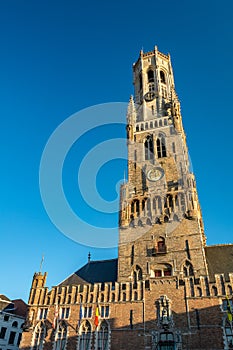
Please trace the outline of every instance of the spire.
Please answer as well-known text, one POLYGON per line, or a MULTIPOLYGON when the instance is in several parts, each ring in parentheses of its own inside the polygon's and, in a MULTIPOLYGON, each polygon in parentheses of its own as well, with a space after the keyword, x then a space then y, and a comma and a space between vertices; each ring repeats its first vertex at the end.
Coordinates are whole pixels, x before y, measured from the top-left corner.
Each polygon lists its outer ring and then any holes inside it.
POLYGON ((131 94, 130 98, 127 111, 127 120, 129 125, 134 125, 136 121, 136 110, 134 100, 132 95, 131 94))
POLYGON ((90 263, 91 259, 91 255, 89 251, 88 256, 88 263, 90 263))
POLYGON ((39 272, 42 273, 42 268, 44 260, 44 255, 43 253, 41 261, 40 266, 39 272))

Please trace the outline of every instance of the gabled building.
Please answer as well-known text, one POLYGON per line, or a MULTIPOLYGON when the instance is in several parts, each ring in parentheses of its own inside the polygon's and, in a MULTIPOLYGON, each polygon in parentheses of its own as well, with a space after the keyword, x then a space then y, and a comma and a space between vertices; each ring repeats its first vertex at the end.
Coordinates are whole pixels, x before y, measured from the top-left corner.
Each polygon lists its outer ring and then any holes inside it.
POLYGON ((19 299, 14 300, 10 300, 9 298, 2 294, 0 294, 0 350, 18 350, 23 330, 24 323, 26 318, 27 310, 27 306, 23 300, 19 299))
POLYGON ((46 274, 34 273, 29 299, 29 311, 20 349, 47 350, 75 349, 80 350, 133 350, 152 349, 169 350, 173 349, 212 350, 233 348, 232 316, 233 260, 233 245, 207 246, 203 223, 194 174, 190 169, 186 136, 183 128, 180 104, 175 88, 172 66, 170 56, 162 53, 155 47, 153 51, 145 53, 141 51, 137 62, 133 65, 134 97, 130 98, 127 113, 128 181, 121 186, 119 223, 119 236, 118 259, 103 261, 91 261, 89 256, 87 264, 56 286, 49 290, 46 286, 46 274))

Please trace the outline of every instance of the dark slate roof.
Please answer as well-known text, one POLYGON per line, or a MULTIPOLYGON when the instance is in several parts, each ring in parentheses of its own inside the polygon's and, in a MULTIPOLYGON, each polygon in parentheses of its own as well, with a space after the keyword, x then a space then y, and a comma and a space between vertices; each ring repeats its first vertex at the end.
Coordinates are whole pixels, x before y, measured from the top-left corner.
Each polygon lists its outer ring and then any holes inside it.
POLYGON ((226 279, 228 282, 229 278, 228 273, 233 271, 233 244, 220 244, 222 245, 218 245, 205 247, 206 257, 209 272, 209 276, 211 281, 214 281, 214 274, 217 274, 224 273, 226 279))
POLYGON ((27 309, 27 304, 21 299, 19 299, 11 300, 4 295, 0 294, 0 311, 1 311, 19 316, 23 317, 24 318, 26 317, 27 309))
POLYGON ((113 282, 117 281, 117 273, 118 259, 110 259, 112 260, 91 261, 78 270, 58 285, 61 286, 76 284, 83 284, 90 283, 90 284, 106 282, 113 282))

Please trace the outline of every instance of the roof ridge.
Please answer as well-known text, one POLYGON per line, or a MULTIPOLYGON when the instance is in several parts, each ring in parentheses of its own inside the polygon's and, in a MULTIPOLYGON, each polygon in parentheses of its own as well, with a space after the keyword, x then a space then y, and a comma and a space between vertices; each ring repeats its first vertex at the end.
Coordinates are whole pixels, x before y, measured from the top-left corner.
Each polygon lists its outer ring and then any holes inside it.
POLYGON ((118 258, 113 258, 111 259, 97 260, 90 260, 90 262, 87 262, 84 266, 87 264, 91 263, 100 262, 105 262, 109 261, 118 260, 118 258))
POLYGON ((204 247, 206 248, 219 247, 229 246, 233 246, 233 243, 220 243, 222 244, 217 244, 209 246, 204 247))

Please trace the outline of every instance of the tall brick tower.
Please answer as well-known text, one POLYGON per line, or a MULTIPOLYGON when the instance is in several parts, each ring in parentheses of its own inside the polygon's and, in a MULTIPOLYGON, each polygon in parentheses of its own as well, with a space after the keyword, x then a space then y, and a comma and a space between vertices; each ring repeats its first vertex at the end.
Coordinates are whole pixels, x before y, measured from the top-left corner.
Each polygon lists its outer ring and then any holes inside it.
POLYGON ((233 244, 206 245, 201 212, 197 194, 195 178, 190 167, 186 138, 183 128, 179 102, 175 89, 170 56, 159 52, 155 46, 153 51, 146 53, 141 52, 138 61, 133 65, 135 94, 130 98, 127 115, 128 175, 128 182, 121 186, 118 259, 92 261, 89 256, 86 264, 51 289, 46 286, 46 273, 34 273, 28 304, 28 313, 20 346, 20 350, 136 350, 233 350, 233 244))
POLYGON ((183 128, 179 101, 175 90, 174 79, 170 56, 162 53, 155 47, 153 51, 145 53, 141 52, 138 60, 133 66, 134 98, 131 96, 128 107, 127 116, 128 173, 128 182, 121 186, 119 251, 118 270, 118 280, 141 280, 162 276, 175 276, 180 277, 207 275, 206 261, 204 252, 205 238, 202 221, 202 216, 198 199, 194 174, 191 172, 185 133, 183 128))

